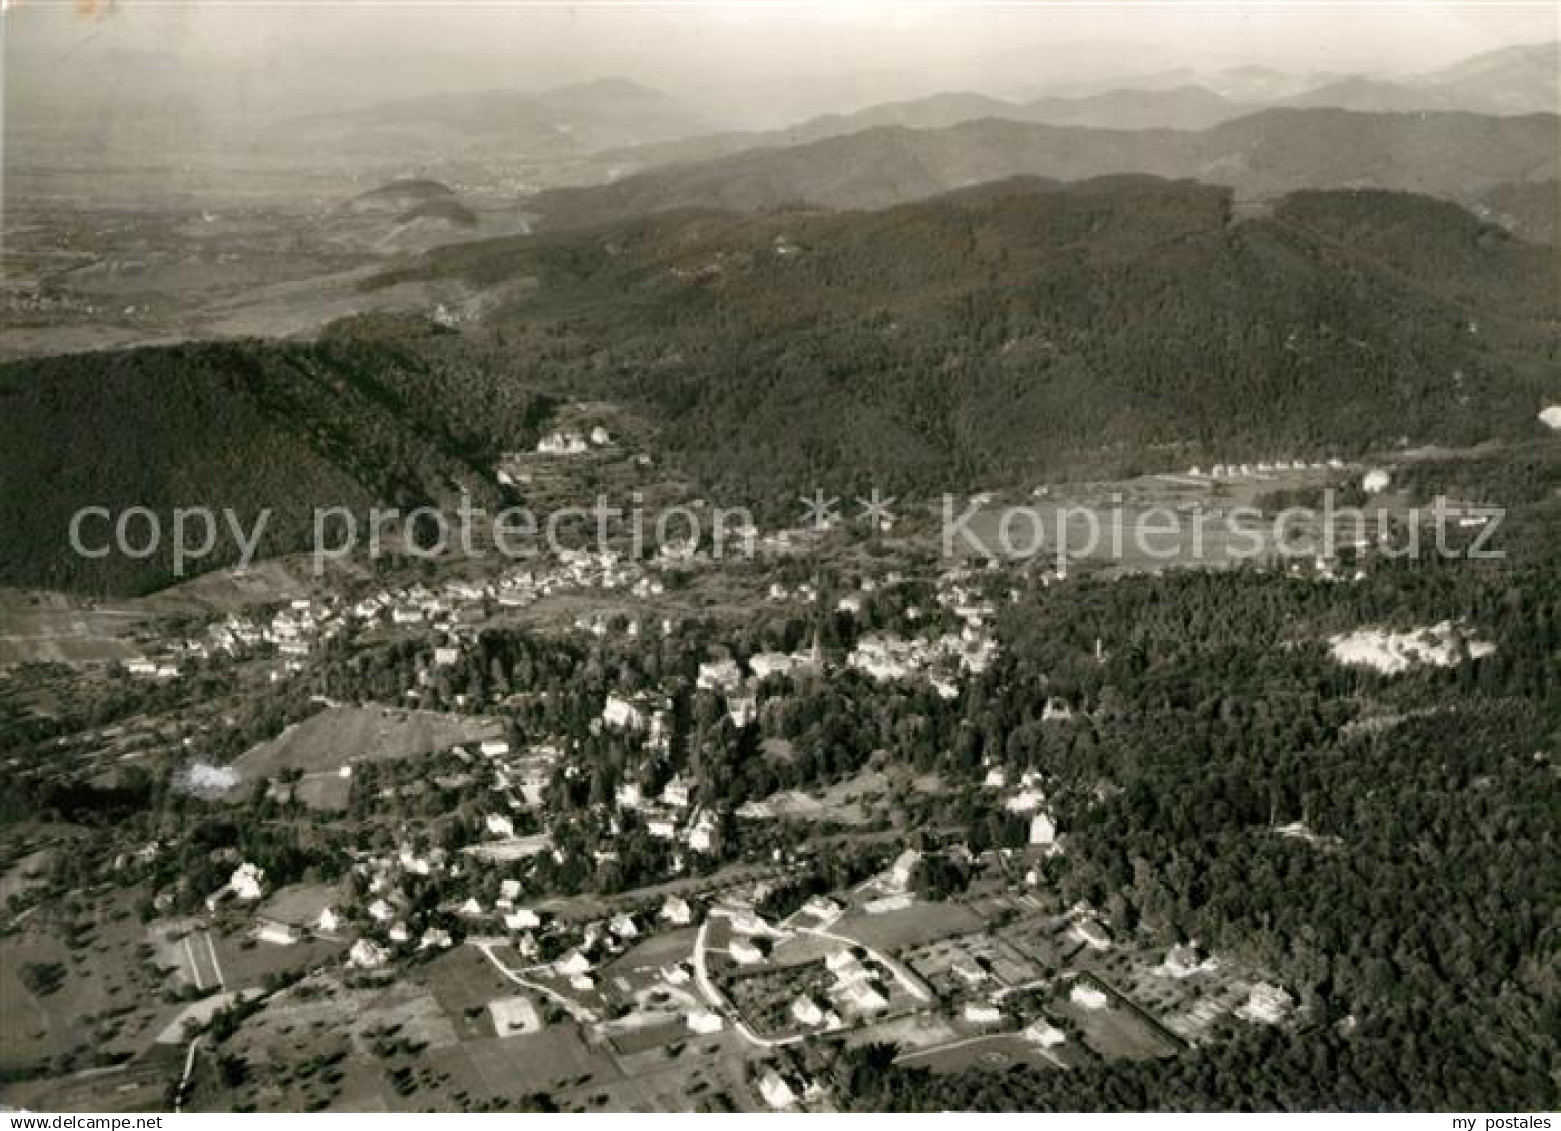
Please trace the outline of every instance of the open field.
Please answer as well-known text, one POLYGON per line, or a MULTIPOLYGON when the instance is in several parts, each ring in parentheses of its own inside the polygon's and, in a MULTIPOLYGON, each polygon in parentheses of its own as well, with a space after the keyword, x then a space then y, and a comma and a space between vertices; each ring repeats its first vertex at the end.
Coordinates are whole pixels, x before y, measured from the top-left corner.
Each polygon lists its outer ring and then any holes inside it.
POLYGON ((470 289, 456 284, 411 284, 371 291, 356 284, 401 259, 441 244, 528 231, 529 217, 510 203, 469 212, 470 225, 447 224, 431 218, 410 221, 380 212, 340 208, 356 191, 350 180, 324 180, 315 189, 325 197, 316 205, 225 199, 222 188, 193 194, 189 202, 138 202, 134 190, 119 207, 83 207, 58 196, 16 198, 6 218, 4 309, 11 327, 0 356, 56 354, 187 339, 308 335, 332 320, 367 311, 396 310, 430 313, 439 302, 458 304, 472 300, 470 289))
POLYGON ((55 1066, 57 1075, 119 1063, 141 1052, 181 1007, 174 998, 164 999, 164 989, 177 990, 181 977, 165 978, 154 952, 144 950, 145 930, 124 899, 106 898, 96 908, 55 926, 37 914, 0 940, 0 1017, 5 1018, 5 1037, 0 1043, 0 1069, 16 1070, 46 1062, 55 1066))
POLYGON ((502 725, 494 719, 372 706, 366 707, 340 706, 324 710, 243 754, 234 764, 245 783, 274 776, 292 769, 306 774, 333 772, 356 761, 390 761, 430 753, 453 745, 498 736, 502 725))
POLYGON ((29 662, 75 664, 126 660, 137 653, 134 643, 127 638, 129 631, 147 619, 145 612, 119 605, 99 606, 58 594, 36 594, 0 589, 0 667, 29 662))
POLYGON ((961 904, 944 902, 918 902, 905 909, 878 914, 849 914, 830 928, 830 932, 891 953, 949 936, 966 934, 981 929, 982 921, 961 904))
POLYGON ((1058 1017, 1068 1018, 1078 1025, 1090 1047, 1107 1059, 1145 1059, 1168 1055, 1177 1051, 1177 1046, 1163 1035, 1134 1008, 1112 994, 1106 1007, 1098 1009, 1087 1008, 1069 999, 1062 1000, 1053 1007, 1058 1017))
POLYGON ((930 1069, 935 1072, 955 1072, 970 1068, 981 1068, 997 1071, 1004 1071, 1019 1065, 1037 1069, 1057 1070, 1060 1064, 1048 1052, 1017 1034, 1002 1033, 973 1038, 923 1050, 919 1049, 900 1056, 899 1063, 930 1069))

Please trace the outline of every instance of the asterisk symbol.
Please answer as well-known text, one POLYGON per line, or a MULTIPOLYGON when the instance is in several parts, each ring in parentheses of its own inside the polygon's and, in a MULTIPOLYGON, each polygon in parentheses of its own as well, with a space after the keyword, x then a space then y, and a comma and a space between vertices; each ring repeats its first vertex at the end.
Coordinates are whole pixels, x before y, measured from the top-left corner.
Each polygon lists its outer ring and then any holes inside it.
POLYGON ((857 504, 862 508, 860 517, 880 529, 886 529, 893 525, 895 516, 891 508, 895 501, 895 497, 884 497, 876 486, 868 498, 856 498, 857 504))
POLYGON ((827 497, 821 489, 816 489, 812 496, 799 498, 804 510, 804 519, 817 530, 823 530, 832 526, 839 516, 837 508, 840 500, 836 497, 827 497))

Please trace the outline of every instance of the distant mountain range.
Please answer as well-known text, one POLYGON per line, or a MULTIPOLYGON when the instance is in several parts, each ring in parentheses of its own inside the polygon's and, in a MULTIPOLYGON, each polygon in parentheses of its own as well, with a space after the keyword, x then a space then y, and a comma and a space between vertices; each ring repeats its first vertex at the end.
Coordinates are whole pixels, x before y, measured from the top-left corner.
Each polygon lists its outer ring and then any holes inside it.
POLYGON ((1065 86, 1049 93, 1083 97, 1126 88, 1157 92, 1191 86, 1200 86, 1234 103, 1251 107, 1283 105, 1365 110, 1453 109, 1496 114, 1555 112, 1561 108, 1561 42, 1552 41, 1503 48, 1478 54, 1446 67, 1390 78, 1381 75, 1334 72, 1291 72, 1265 66, 1244 66, 1209 73, 1187 68, 1065 86))
POLYGON ((1554 114, 1502 118, 1459 113, 1379 114, 1317 109, 1284 109, 1259 112, 1200 131, 1162 129, 1125 131, 983 119, 940 128, 877 127, 803 144, 745 150, 712 160, 657 167, 604 185, 555 190, 540 194, 529 203, 550 226, 578 226, 635 214, 693 206, 744 211, 801 203, 840 208, 877 208, 1019 174, 1073 180, 1117 173, 1144 173, 1230 185, 1242 199, 1261 199, 1304 188, 1373 188, 1405 190, 1466 202, 1500 182, 1526 183, 1556 178, 1561 155, 1561 118, 1554 114))
POLYGON ((603 156, 617 175, 667 163, 708 160, 753 148, 796 145, 880 126, 940 128, 982 118, 1114 129, 1203 129, 1271 107, 1327 108, 1369 111, 1461 110, 1502 115, 1561 112, 1561 45, 1545 43, 1503 49, 1471 57, 1453 66, 1393 81, 1371 76, 1332 74, 1294 74, 1263 67, 1246 67, 1206 74, 1187 69, 1116 79, 1114 84, 1070 87, 1029 101, 1006 100, 972 92, 948 92, 872 106, 852 113, 824 115, 781 130, 729 131, 684 138, 674 143, 637 146, 603 156))
POLYGON ((764 131, 728 131, 624 148, 598 155, 597 163, 616 177, 669 164, 706 161, 753 149, 793 146, 849 135, 877 127, 942 128, 982 119, 1109 128, 1202 128, 1252 112, 1252 107, 1230 101, 1206 89, 1190 86, 1169 90, 1117 90, 1081 97, 1051 97, 1028 103, 1017 103, 969 92, 940 93, 918 99, 881 104, 852 113, 825 115, 784 129, 764 131))
POLYGON ((536 92, 501 90, 429 95, 291 120, 275 131, 276 137, 298 147, 325 145, 349 152, 401 152, 409 159, 509 152, 532 161, 596 156, 585 175, 606 178, 674 162, 705 161, 755 148, 798 145, 882 126, 938 128, 984 118, 1109 129, 1204 129, 1272 107, 1349 109, 1369 112, 1451 110, 1506 115, 1561 111, 1561 58, 1554 42, 1489 51, 1448 67, 1405 77, 1317 73, 1295 74, 1264 67, 1243 67, 1208 73, 1182 69, 1060 89, 1038 98, 1014 100, 965 91, 946 92, 818 117, 779 130, 722 130, 719 108, 699 113, 669 95, 626 80, 606 79, 536 92))
POLYGON ((1342 77, 1283 100, 1284 105, 1303 107, 1327 107, 1385 111, 1460 110, 1506 115, 1561 111, 1561 49, 1554 43, 1518 46, 1475 56, 1450 67, 1395 81, 1363 76, 1342 77))
POLYGON ((283 123, 274 132, 292 146, 320 144, 356 150, 381 150, 402 145, 410 156, 436 152, 445 156, 474 152, 492 153, 497 147, 514 148, 527 155, 570 155, 709 132, 716 124, 664 93, 625 80, 609 79, 560 87, 538 93, 506 90, 431 95, 308 116, 283 123))

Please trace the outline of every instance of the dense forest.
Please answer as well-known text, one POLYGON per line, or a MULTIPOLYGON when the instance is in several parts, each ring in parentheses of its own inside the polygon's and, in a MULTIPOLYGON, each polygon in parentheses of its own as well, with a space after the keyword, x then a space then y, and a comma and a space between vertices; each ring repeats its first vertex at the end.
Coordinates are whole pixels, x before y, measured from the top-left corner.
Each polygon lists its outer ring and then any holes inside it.
MULTIPOLYGON (((489 466, 504 443, 525 441, 545 416, 545 402, 483 370, 481 386, 458 356, 443 356, 436 375, 425 356, 432 335, 407 336, 404 328, 352 325, 318 344, 196 344, 12 362, 0 368, 0 528, 6 531, 6 553, 0 556, 0 584, 118 593, 152 590, 172 581, 171 514, 178 507, 206 507, 218 513, 218 546, 200 568, 233 564, 240 550, 221 512, 230 507, 247 537, 263 508, 272 513, 261 531, 261 557, 307 547, 315 507, 417 506, 465 489, 479 506, 499 497, 489 466), (135 506, 151 509, 161 526, 162 542, 152 554, 84 558, 70 551, 71 516, 88 505, 106 508, 114 517, 135 506)), ((140 518, 128 528, 128 543, 139 553, 152 534, 140 518)), ((109 539, 110 522, 85 527, 83 542, 95 547, 109 539)))
POLYGON ((862 214, 789 209, 747 216, 689 212, 624 222, 601 230, 449 248, 383 280, 457 277, 479 287, 522 276, 539 280, 534 293, 497 316, 501 333, 537 382, 638 402, 662 425, 663 443, 720 497, 786 503, 811 485, 917 494, 1080 472, 1119 474, 1240 458, 1340 454, 1434 441, 1457 444, 1542 434, 1537 408, 1557 396, 1555 252, 1522 243, 1454 206, 1401 193, 1300 192, 1256 216, 1234 210, 1225 189, 1126 176, 1066 186, 1023 179, 981 186, 929 202, 862 214))

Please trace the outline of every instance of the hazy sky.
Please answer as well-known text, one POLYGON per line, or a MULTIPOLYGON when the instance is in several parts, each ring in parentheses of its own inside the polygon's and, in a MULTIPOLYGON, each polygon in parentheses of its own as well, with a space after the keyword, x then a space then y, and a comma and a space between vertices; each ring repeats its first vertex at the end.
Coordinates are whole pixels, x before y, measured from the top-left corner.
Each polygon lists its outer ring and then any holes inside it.
POLYGON ((1298 70, 1398 73, 1432 68, 1486 49, 1558 36, 1557 6, 1549 3, 1378 4, 1150 3, 895 3, 867 0, 807 4, 736 0, 719 3, 505 3, 450 0, 361 0, 163 3, 8 0, 4 28, 8 115, 73 104, 96 111, 104 100, 164 106, 197 100, 208 114, 287 115, 329 103, 364 102, 441 90, 499 87, 535 88, 607 76, 632 78, 735 116, 776 120, 946 89, 974 89, 996 94, 1035 94, 1054 84, 1187 67, 1209 69, 1256 63, 1298 70))

